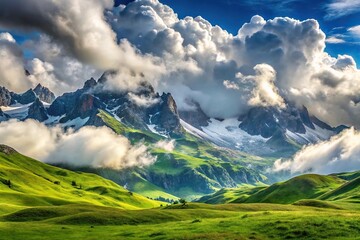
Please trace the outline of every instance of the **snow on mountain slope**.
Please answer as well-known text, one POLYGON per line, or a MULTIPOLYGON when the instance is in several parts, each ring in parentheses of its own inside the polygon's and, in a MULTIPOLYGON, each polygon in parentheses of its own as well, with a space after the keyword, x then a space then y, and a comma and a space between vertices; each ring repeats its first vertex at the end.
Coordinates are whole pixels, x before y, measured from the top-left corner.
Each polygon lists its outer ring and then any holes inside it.
MULTIPOLYGON (((199 129, 182 120, 181 119, 181 124, 185 130, 195 136, 214 143, 219 146, 235 149, 245 152, 256 154, 265 155, 273 153, 274 151, 273 147, 268 144, 269 138, 265 138, 259 135, 250 135, 238 126, 242 123, 236 119, 226 119, 222 121, 210 118, 208 126, 202 127, 199 129)), ((306 132, 304 133, 295 133, 286 129, 285 136, 290 140, 300 145, 305 145, 329 139, 337 133, 327 129, 324 129, 314 124, 315 129, 305 126, 306 132)))
POLYGON ((89 118, 90 117, 87 117, 83 119, 79 117, 74 119, 73 119, 66 122, 60 125, 64 128, 68 128, 70 127, 76 130, 80 129, 82 127, 88 122, 89 118))
POLYGON ((315 129, 312 129, 308 127, 304 127, 306 128, 306 132, 304 134, 296 133, 286 130, 286 136, 297 143, 304 145, 304 144, 315 143, 317 142, 326 140, 337 134, 333 131, 331 131, 327 129, 324 129, 314 124, 315 129))
POLYGON ((3 106, 2 109, 4 113, 8 114, 11 118, 22 119, 26 118, 27 117, 29 108, 32 103, 26 104, 25 105, 17 103, 18 104, 16 104, 9 106, 3 106))
POLYGON ((261 136, 253 136, 240 129, 238 124, 242 123, 236 119, 226 119, 222 121, 217 120, 213 118, 209 120, 209 125, 205 127, 201 127, 201 130, 196 128, 182 120, 181 119, 181 123, 184 129, 188 132, 196 136, 201 138, 212 142, 220 146, 235 149, 246 152, 259 153, 269 153, 273 151, 269 147, 266 143, 268 139, 261 136))

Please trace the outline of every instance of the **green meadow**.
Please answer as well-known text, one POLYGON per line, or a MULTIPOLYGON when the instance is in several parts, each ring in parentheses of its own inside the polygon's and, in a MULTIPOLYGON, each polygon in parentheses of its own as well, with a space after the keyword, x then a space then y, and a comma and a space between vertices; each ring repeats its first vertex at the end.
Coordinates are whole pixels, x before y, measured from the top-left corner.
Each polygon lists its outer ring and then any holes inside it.
POLYGON ((244 187, 237 189, 224 189, 212 195, 203 197, 200 201, 213 203, 187 203, 170 204, 152 200, 127 190, 116 184, 97 175, 66 170, 48 165, 22 155, 5 146, 1 146, 0 161, 0 239, 161 239, 360 239, 360 206, 358 202, 359 186, 359 176, 355 173, 340 174, 335 176, 305 175, 272 186, 244 187), (298 193, 292 196, 292 189, 298 193))

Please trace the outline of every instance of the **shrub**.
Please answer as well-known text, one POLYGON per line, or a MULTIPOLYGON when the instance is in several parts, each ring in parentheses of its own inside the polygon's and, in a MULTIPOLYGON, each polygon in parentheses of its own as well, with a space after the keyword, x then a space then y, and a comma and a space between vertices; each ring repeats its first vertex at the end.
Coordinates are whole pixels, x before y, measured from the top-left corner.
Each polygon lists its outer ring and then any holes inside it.
POLYGON ((185 199, 180 199, 179 202, 183 205, 181 206, 185 206, 187 202, 185 199))

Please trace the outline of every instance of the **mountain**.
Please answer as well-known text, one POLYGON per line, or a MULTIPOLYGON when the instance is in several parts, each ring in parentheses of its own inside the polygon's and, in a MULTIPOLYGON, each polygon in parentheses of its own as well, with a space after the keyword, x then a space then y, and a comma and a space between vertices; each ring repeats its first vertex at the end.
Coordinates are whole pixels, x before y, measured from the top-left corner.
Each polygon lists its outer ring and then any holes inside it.
POLYGON ((102 206, 108 206, 126 209, 140 209, 158 207, 160 203, 130 192, 111 181, 105 179, 97 175, 70 171, 48 165, 22 155, 6 145, 0 145, 0 205, 6 205, 8 209, 20 209, 28 207, 41 206, 55 206, 73 204, 84 204, 102 206))
MULTIPOLYGON (((144 81, 138 89, 131 91, 111 90, 106 83, 113 72, 107 72, 97 81, 92 78, 86 81, 83 87, 73 92, 65 93, 54 100, 51 91, 40 85, 22 94, 10 93, 10 104, 2 107, 4 116, 0 120, 4 121, 10 118, 16 118, 22 120, 31 118, 49 125, 59 125, 66 129, 70 127, 76 130, 84 126, 108 127, 118 134, 125 136, 134 144, 145 144, 157 161, 149 167, 128 169, 122 171, 109 169, 81 169, 85 171, 96 173, 145 196, 157 199, 175 199, 179 197, 195 198, 218 191, 223 188, 233 188, 243 184, 273 183, 283 177, 265 171, 272 164, 274 157, 292 156, 302 145, 326 139, 340 131, 340 128, 333 128, 308 113, 305 107, 300 110, 289 103, 285 109, 259 107, 250 109, 248 113, 236 119, 213 119, 206 116, 198 103, 192 101, 195 111, 179 111, 176 102, 170 93, 156 93, 153 87, 144 81), (169 152, 157 146, 158 141, 170 141, 174 142, 174 150, 169 152)), ((3 96, 9 96, 5 89, 3 96)), ((73 169, 72 165, 63 167, 73 169)))
MULTIPOLYGON (((235 150, 216 146, 212 143, 192 135, 185 131, 178 113, 177 106, 170 93, 157 94, 148 83, 143 83, 139 89, 131 92, 111 91, 106 88, 106 73, 99 80, 89 79, 82 88, 74 92, 64 94, 55 99, 50 106, 36 98, 34 102, 22 105, 18 103, 7 107, 3 107, 5 113, 14 118, 23 119, 32 118, 49 125, 59 125, 65 128, 71 127, 77 129, 86 126, 107 126, 118 134, 124 135, 134 144, 146 144, 153 155, 157 157, 157 161, 151 167, 127 169, 122 171, 117 171, 110 169, 84 169, 84 171, 93 172, 112 180, 121 185, 149 197, 156 198, 175 199, 179 197, 186 197, 190 199, 211 193, 223 187, 235 187, 239 184, 246 183, 253 184, 260 181, 269 181, 265 175, 260 174, 270 162, 264 159, 235 150), (174 140, 174 151, 168 152, 156 146, 157 142, 174 140)), ((68 168, 72 169, 72 166, 61 166, 68 168)))
POLYGON ((33 91, 40 100, 47 103, 52 103, 55 99, 55 94, 52 92, 47 88, 43 86, 39 83, 34 89, 33 91))
POLYGON ((334 128, 325 123, 314 116, 310 115, 306 107, 297 108, 294 104, 287 103, 285 108, 281 109, 276 107, 256 107, 252 108, 245 114, 235 119, 216 119, 206 118, 198 105, 195 111, 191 112, 188 111, 179 113, 184 121, 183 125, 189 132, 202 138, 213 142, 220 146, 231 148, 261 156, 288 157, 292 155, 302 146, 308 144, 326 140, 342 131, 347 126, 339 126, 334 128))
POLYGON ((84 87, 72 93, 67 93, 57 98, 51 105, 48 110, 49 115, 60 117, 64 115, 59 121, 61 123, 78 119, 87 119, 85 125, 92 125, 95 123, 98 125, 105 125, 96 117, 100 110, 106 111, 114 117, 120 120, 125 124, 134 128, 153 132, 159 135, 167 137, 179 136, 183 132, 177 110, 176 104, 171 95, 165 93, 161 95, 157 94, 151 86, 145 83, 140 88, 133 92, 119 92, 107 90, 104 84, 106 76, 102 76, 97 83, 93 78, 84 83, 84 87))
POLYGON ((50 104, 55 98, 55 97, 54 93, 49 90, 48 88, 44 87, 40 84, 38 84, 34 89, 30 89, 27 91, 21 94, 16 94, 18 93, 11 92, 4 87, 0 87, 0 106, 8 106, 16 104, 22 104, 22 105, 31 103, 35 101, 37 97, 38 98, 43 102, 50 104))
MULTIPOLYGON (((302 175, 283 182, 277 183, 270 186, 262 186, 256 187, 246 186, 235 189, 223 189, 211 195, 205 196, 197 200, 200 202, 217 204, 222 203, 274 203, 287 204, 296 203, 301 200, 303 205, 305 199, 333 201, 346 201, 354 203, 358 203, 360 198, 359 192, 360 188, 360 176, 350 180, 349 181, 342 179, 342 175, 325 175, 308 174, 306 175, 302 175)), ((360 172, 356 172, 351 175, 359 175, 360 172)))
POLYGON ((12 99, 10 91, 9 91, 5 88, 4 87, 0 87, 0 106, 8 106, 12 104, 12 99))
POLYGON ((43 104, 40 100, 39 98, 36 98, 34 102, 29 106, 27 118, 38 120, 40 122, 42 122, 48 119, 49 118, 47 114, 47 112, 43 104))
POLYGON ((10 119, 10 116, 4 113, 0 107, 0 123, 2 121, 6 121, 6 120, 10 119))

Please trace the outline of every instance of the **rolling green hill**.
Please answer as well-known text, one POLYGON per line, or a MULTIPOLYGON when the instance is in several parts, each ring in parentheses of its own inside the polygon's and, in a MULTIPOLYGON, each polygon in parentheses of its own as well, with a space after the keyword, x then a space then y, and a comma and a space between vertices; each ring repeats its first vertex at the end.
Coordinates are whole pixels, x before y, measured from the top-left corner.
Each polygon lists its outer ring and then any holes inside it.
POLYGON ((336 189, 327 193, 320 197, 320 199, 327 200, 333 200, 331 201, 339 200, 360 203, 360 177, 358 177, 348 182, 336 189))
POLYGON ((151 200, 137 194, 130 192, 111 181, 94 174, 75 172, 54 167, 40 162, 22 155, 7 146, 0 145, 0 212, 10 212, 21 208, 33 206, 53 206, 78 203, 85 204, 90 204, 102 206, 110 206, 125 209, 139 209, 157 207, 162 203, 151 200))
MULTIPOLYGON (((296 177, 284 182, 277 183, 267 187, 252 187, 247 186, 234 189, 223 189, 211 195, 205 196, 197 201, 202 202, 215 204, 224 203, 267 203, 290 204, 306 199, 333 201, 339 200, 352 202, 354 203, 359 202, 360 196, 360 178, 347 177, 354 180, 347 181, 335 175, 330 175, 326 176, 313 174, 307 174, 296 177)), ((356 176, 358 173, 344 173, 339 176, 356 176)), ((309 205, 316 205, 320 203, 314 201, 312 202, 308 202, 309 205)), ((303 205, 306 202, 302 202, 303 205)))

